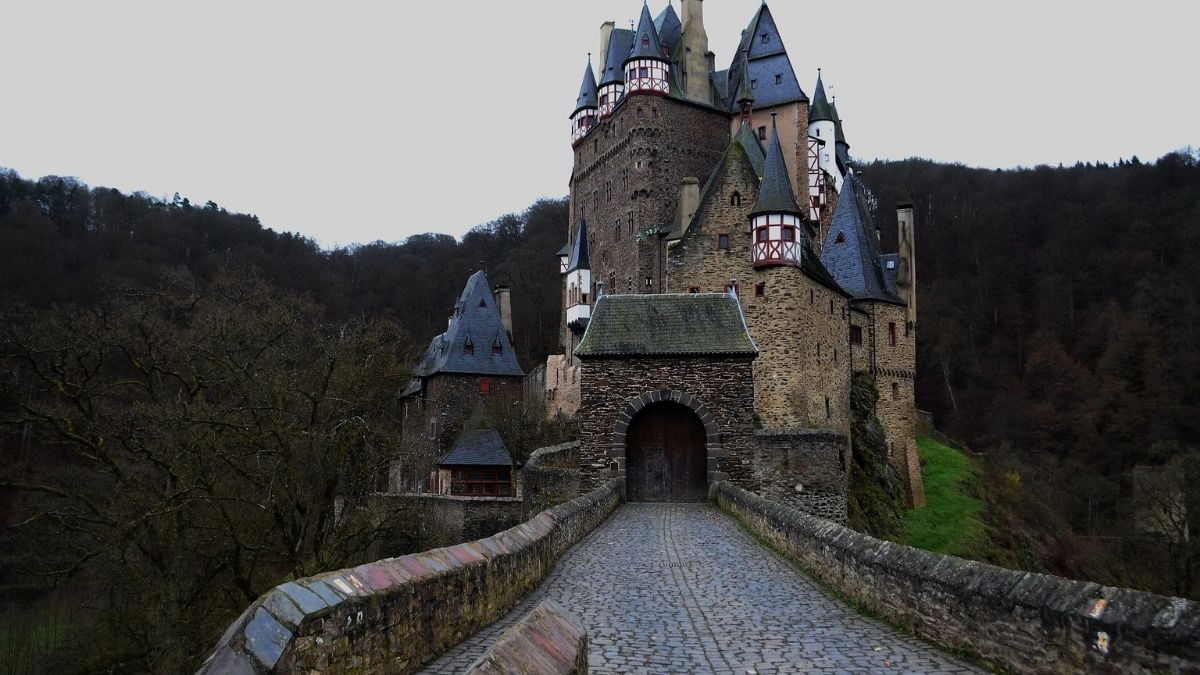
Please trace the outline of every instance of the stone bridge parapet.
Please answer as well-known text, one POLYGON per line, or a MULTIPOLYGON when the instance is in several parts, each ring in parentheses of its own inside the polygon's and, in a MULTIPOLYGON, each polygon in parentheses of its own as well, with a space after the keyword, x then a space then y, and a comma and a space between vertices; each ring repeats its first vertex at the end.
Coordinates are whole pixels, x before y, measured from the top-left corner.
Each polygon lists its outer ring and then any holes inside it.
POLYGON ((199 673, 352 672, 378 671, 408 673, 506 613, 548 574, 558 557, 605 519, 620 502, 625 491, 621 480, 611 480, 591 493, 542 512, 530 521, 481 540, 373 563, 281 584, 259 598, 229 627, 200 669, 199 673))
POLYGON ((725 481, 710 487, 711 499, 767 542, 845 598, 897 626, 945 647, 964 652, 1007 671, 1026 673, 1069 672, 1200 672, 1200 603, 1036 573, 1016 571, 882 541, 750 493, 725 481))

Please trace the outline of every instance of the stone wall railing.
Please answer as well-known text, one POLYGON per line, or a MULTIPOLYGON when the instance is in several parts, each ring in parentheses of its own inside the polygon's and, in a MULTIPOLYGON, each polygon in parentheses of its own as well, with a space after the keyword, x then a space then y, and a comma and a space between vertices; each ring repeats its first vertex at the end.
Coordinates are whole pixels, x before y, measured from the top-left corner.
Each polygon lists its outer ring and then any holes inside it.
POLYGON ((588 643, 586 630, 580 620, 555 601, 547 599, 540 603, 514 625, 508 628, 492 647, 467 669, 467 675, 511 675, 515 673, 535 673, 539 675, 586 675, 588 671, 588 643))
POLYGON ((526 513, 531 515, 545 509, 572 499, 579 495, 581 472, 579 467, 580 457, 579 453, 580 445, 578 440, 535 450, 530 456, 522 470, 522 483, 526 513))
POLYGON ((229 627, 200 669, 199 673, 348 672, 410 672, 498 618, 514 606, 548 574, 558 557, 605 519, 623 499, 624 485, 615 479, 589 494, 545 511, 529 521, 485 539, 373 563, 285 583, 261 596, 229 627))
POLYGON ((717 504, 828 587, 885 620, 944 647, 962 651, 1003 669, 1024 673, 1075 672, 1197 672, 1200 668, 1200 603, 1034 573, 1020 572, 882 541, 776 503, 724 482, 710 488, 710 495, 717 504))

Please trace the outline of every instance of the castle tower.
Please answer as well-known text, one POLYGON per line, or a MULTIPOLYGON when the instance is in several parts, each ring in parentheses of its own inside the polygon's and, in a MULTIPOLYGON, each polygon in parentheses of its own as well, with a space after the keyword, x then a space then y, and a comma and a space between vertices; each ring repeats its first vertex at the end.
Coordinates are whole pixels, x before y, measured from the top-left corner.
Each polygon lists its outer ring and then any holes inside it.
POLYGON ((841 175, 835 164, 836 124, 834 115, 826 94, 822 77, 819 71, 815 92, 809 112, 809 135, 823 142, 820 146, 818 157, 819 163, 819 168, 829 174, 833 179, 835 188, 840 192, 841 188, 841 175))
POLYGON ((682 66, 681 83, 684 98, 711 104, 711 78, 712 74, 708 40, 703 21, 703 0, 682 0, 683 17, 682 50, 680 61, 682 66))
POLYGON ((800 239, 803 235, 798 231, 802 224, 803 215, 796 203, 775 123, 775 115, 772 115, 772 129, 758 198, 750 215, 752 235, 752 260, 755 267, 784 264, 800 264, 802 255, 802 248, 800 239))
POLYGON ((571 121, 572 143, 577 144, 598 121, 598 86, 592 68, 590 53, 578 98, 576 108, 570 117, 571 121))
POLYGON ((598 107, 600 119, 608 118, 625 93, 625 78, 623 65, 633 46, 633 33, 625 29, 614 29, 611 23, 605 23, 602 27, 602 36, 607 35, 603 52, 605 58, 598 91, 598 107))
POLYGON ((666 49, 661 44, 655 25, 648 8, 648 4, 644 4, 638 26, 634 36, 632 48, 622 65, 625 75, 625 94, 646 93, 664 95, 670 92, 669 79, 670 66, 666 49))
POLYGON ((566 271, 567 308, 566 313, 566 324, 573 334, 582 334, 590 318, 591 299, 591 275, 589 255, 589 246, 586 220, 581 220, 566 271))

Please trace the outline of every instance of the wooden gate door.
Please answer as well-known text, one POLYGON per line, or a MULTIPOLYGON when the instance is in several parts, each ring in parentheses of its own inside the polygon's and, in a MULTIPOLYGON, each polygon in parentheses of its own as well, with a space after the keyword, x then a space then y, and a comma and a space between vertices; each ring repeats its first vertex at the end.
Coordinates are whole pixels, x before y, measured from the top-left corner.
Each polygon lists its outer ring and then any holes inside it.
POLYGON ((692 410, 676 403, 660 403, 643 409, 633 421, 627 433, 626 464, 627 496, 629 501, 704 501, 707 496, 707 455, 703 425, 692 410))

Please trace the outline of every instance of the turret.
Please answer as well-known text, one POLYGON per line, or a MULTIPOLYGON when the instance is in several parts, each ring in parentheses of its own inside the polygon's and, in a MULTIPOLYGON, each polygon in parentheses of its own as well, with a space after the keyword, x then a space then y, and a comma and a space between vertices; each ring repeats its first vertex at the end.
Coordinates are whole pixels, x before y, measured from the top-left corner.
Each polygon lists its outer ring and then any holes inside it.
POLYGON ((571 116, 572 143, 577 144, 588 132, 598 119, 598 86, 592 68, 590 53, 579 95, 577 99, 577 106, 571 116))
POLYGON ((586 220, 581 220, 566 271, 567 295, 567 325, 573 332, 582 333, 590 317, 591 291, 589 248, 587 237, 586 220))
POLYGON ((681 65, 684 69, 681 78, 683 94, 686 98, 711 104, 711 66, 707 37, 703 21, 703 0, 682 0, 683 22, 681 65))
POLYGON ((766 156, 757 200, 750 214, 752 241, 752 262, 755 267, 785 264, 800 264, 803 247, 801 243, 803 214, 796 202, 775 123, 775 115, 772 113, 772 132, 766 156))
POLYGON ((647 4, 644 4, 638 27, 634 34, 633 44, 630 52, 622 64, 625 75, 625 95, 637 93, 649 93, 665 95, 669 92, 669 60, 665 49, 661 44, 647 4))
POLYGON ((625 87, 625 78, 622 66, 632 47, 633 34, 628 30, 612 28, 611 24, 606 23, 602 28, 602 36, 607 34, 607 42, 604 50, 605 60, 601 74, 598 93, 598 110, 600 119, 608 117, 624 95, 625 87))
POLYGON ((742 71, 743 75, 740 79, 736 102, 740 108, 742 124, 753 129, 753 106, 755 99, 749 83, 749 79, 748 75, 749 71, 748 61, 746 57, 746 50, 743 50, 742 67, 742 71))
POLYGON ((840 191, 840 174, 835 165, 835 150, 836 126, 835 119, 824 88, 822 77, 819 70, 816 88, 809 111, 808 130, 809 135, 823 142, 818 157, 820 169, 833 176, 837 187, 840 191))
MULTIPOLYGON (((838 170, 843 177, 849 169, 850 165, 849 151, 850 146, 846 140, 842 120, 836 106, 836 96, 830 103, 831 112, 835 123, 835 158, 838 170)), ((840 180, 838 185, 840 189, 840 180)))

